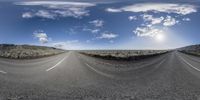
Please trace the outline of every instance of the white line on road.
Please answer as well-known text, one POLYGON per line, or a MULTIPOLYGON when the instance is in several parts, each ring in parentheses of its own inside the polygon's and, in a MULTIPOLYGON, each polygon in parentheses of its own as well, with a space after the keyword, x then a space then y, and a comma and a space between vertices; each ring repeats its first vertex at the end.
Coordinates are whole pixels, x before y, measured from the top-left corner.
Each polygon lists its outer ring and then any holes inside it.
POLYGON ((46 71, 48 72, 49 71, 53 69, 63 62, 68 56, 65 57, 60 61, 52 67, 47 69, 46 71))
POLYGON ((7 72, 3 71, 0 70, 0 73, 5 74, 7 74, 7 72))
POLYGON ((102 72, 97 70, 88 64, 86 62, 85 65, 86 65, 91 69, 97 73, 104 76, 108 77, 113 78, 113 76, 102 72))
POLYGON ((179 56, 184 62, 194 69, 198 71, 200 71, 200 69, 199 69, 195 67, 183 58, 184 57, 179 56))

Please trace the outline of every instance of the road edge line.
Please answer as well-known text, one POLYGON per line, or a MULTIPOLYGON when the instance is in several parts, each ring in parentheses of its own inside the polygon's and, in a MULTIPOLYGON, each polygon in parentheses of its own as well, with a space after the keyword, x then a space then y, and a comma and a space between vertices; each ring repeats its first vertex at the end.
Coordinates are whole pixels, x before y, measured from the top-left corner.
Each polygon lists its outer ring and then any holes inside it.
POLYGON ((179 56, 185 63, 194 69, 198 71, 200 71, 200 69, 199 69, 195 67, 183 58, 184 57, 179 56))
POLYGON ((115 78, 113 76, 99 71, 94 68, 88 64, 86 63, 84 64, 92 70, 99 74, 110 78, 115 78))

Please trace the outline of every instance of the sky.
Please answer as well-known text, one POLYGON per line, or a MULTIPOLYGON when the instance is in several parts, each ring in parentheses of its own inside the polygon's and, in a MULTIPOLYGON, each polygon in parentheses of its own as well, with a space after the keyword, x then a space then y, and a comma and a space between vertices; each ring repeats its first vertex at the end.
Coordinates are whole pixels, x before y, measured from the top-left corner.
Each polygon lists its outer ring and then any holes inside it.
POLYGON ((200 27, 200 11, 200 0, 126 0, 42 0, 0 0, 0 44, 23 44, 48 46, 65 49, 75 50, 92 49, 171 49, 200 43, 200 27))

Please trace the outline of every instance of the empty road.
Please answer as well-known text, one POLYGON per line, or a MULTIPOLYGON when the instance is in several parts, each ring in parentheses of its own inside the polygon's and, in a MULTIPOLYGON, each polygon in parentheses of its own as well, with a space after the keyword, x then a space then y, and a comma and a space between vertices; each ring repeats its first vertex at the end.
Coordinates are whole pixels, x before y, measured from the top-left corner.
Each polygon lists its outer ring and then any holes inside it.
POLYGON ((101 59, 86 56, 78 53, 74 51, 69 51, 69 52, 62 54, 54 56, 43 58, 28 60, 16 60, 6 59, 0 58, 0 100, 83 100, 81 99, 88 100, 200 100, 200 57, 197 57, 180 53, 175 51, 163 55, 142 60, 133 62, 134 61, 109 61, 101 59))

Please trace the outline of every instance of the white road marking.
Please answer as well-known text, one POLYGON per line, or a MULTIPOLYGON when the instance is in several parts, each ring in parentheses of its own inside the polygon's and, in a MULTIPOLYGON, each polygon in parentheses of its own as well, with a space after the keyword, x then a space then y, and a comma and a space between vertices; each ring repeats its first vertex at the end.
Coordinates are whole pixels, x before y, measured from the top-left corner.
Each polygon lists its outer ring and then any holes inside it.
POLYGON ((53 69, 63 62, 68 56, 65 56, 64 58, 52 67, 51 67, 46 70, 47 72, 53 69))
POLYGON ((5 74, 7 74, 7 72, 0 70, 0 73, 5 74))
POLYGON ((186 57, 196 62, 199 62, 200 64, 200 61, 195 59, 189 55, 185 54, 186 57))
POLYGON ((184 62, 194 69, 198 71, 200 71, 200 69, 199 69, 195 67, 183 58, 184 57, 179 56, 184 62))
POLYGON ((113 78, 114 76, 101 72, 97 70, 88 64, 86 63, 84 64, 94 71, 99 74, 107 77, 113 78))

